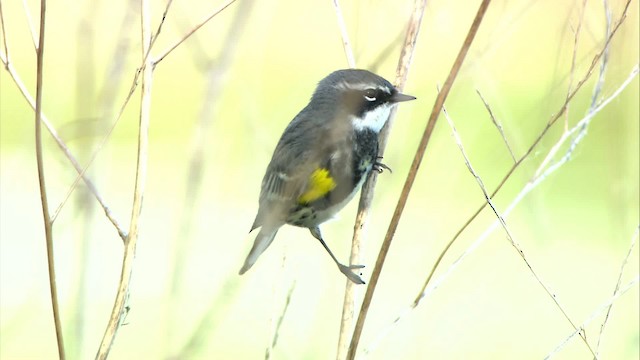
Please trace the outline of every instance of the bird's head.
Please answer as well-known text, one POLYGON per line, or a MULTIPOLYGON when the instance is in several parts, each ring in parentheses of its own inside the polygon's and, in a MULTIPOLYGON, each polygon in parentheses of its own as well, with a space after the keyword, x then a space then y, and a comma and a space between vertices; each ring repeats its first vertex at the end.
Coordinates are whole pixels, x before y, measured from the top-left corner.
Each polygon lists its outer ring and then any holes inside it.
POLYGON ((367 70, 353 69, 337 70, 320 81, 311 99, 312 104, 315 102, 323 106, 335 107, 330 110, 342 118, 345 114, 356 131, 367 129, 379 132, 385 124, 391 110, 397 103, 417 99, 413 96, 402 94, 387 80, 367 70))

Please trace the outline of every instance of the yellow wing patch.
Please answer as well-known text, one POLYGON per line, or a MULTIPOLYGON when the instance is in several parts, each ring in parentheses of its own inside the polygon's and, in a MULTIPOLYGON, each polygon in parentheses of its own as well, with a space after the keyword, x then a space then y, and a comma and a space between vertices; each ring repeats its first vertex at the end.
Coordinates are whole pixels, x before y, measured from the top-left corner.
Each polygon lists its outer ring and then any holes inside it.
POLYGON ((298 201, 301 204, 306 204, 314 201, 324 196, 336 187, 336 183, 329 173, 329 170, 325 168, 319 168, 314 171, 309 178, 306 191, 299 196, 298 201))

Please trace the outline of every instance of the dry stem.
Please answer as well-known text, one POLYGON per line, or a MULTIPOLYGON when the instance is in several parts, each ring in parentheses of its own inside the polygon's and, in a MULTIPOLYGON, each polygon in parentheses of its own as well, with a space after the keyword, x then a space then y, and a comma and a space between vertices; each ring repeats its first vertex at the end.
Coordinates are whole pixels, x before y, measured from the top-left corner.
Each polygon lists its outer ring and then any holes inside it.
POLYGON ((337 19, 341 34, 343 46, 347 62, 350 68, 355 68, 356 66, 355 60, 352 49, 349 39, 347 30, 339 1, 340 0, 333 0, 333 2, 337 18, 337 19))
POLYGON ((479 7, 475 18, 472 24, 444 85, 436 100, 416 153, 392 218, 373 271, 369 286, 368 286, 353 334, 347 358, 353 360, 355 355, 366 317, 386 256, 391 244, 392 239, 403 211, 425 151, 434 128, 441 108, 452 86, 481 23, 485 13, 490 3, 490 0, 483 0, 479 7))
MULTIPOLYGON (((337 352, 337 360, 343 359, 346 355, 351 333, 353 328, 356 296, 356 284, 347 279, 346 281, 340 325, 338 337, 337 352)), ((355 68, 356 64, 341 8, 338 0, 333 1, 341 34, 343 46, 349 68, 355 68)), ((354 228, 354 236, 352 240, 349 260, 349 264, 357 264, 361 263, 360 259, 361 247, 361 237, 358 232, 362 231, 367 211, 359 211, 356 220, 356 225, 354 228)), ((361 202, 360 206, 364 206, 361 202)))
POLYGON ((629 282, 612 296, 612 297, 602 304, 582 323, 578 329, 573 332, 559 344, 544 358, 545 360, 549 359, 555 355, 574 337, 579 334, 583 333, 586 326, 597 317, 600 313, 606 309, 610 308, 617 299, 624 294, 640 281, 640 276, 636 276, 633 280, 629 282))
MULTIPOLYGON (((618 295, 623 274, 629 259, 634 249, 639 236, 640 226, 638 226, 632 237, 628 251, 622 263, 614 291, 613 296, 618 295)), ((613 304, 610 304, 607 308, 606 314, 602 324, 601 324, 596 347, 596 355, 598 355, 601 342, 605 327, 608 321, 613 304)))
POLYGON ((43 70, 45 29, 46 7, 46 0, 40 0, 40 21, 39 38, 37 52, 36 96, 35 105, 35 138, 37 165, 39 185, 45 232, 48 266, 49 281, 57 343, 58 355, 60 359, 65 359, 65 353, 57 290, 54 251, 52 222, 50 215, 45 181, 44 164, 42 149, 42 133, 41 129, 42 107, 43 81, 43 70))
POLYGON ((508 141, 505 135, 504 130, 500 122, 496 118, 492 111, 490 106, 484 98, 478 89, 476 89, 476 92, 480 98, 484 105, 494 125, 499 132, 508 151, 514 162, 517 162, 516 158, 508 141))
MULTIPOLYGON (((101 206, 107 217, 114 226, 123 240, 126 238, 126 233, 112 213, 110 208, 97 189, 91 180, 84 174, 85 170, 73 155, 66 144, 61 138, 44 113, 41 113, 41 121, 45 126, 58 146, 62 151, 75 169, 81 177, 87 187, 94 196, 101 206)), ((31 107, 35 110, 36 104, 33 98, 19 76, 9 58, 0 52, 0 60, 18 88, 20 92, 31 107)), ((51 218, 55 219, 60 210, 57 210, 51 218)))
POLYGON ((7 41, 6 30, 5 26, 4 13, 2 7, 2 1, 0 1, 0 28, 2 31, 2 40, 4 48, 5 53, 8 59, 9 55, 7 41))
POLYGON ((148 153, 148 132, 150 120, 151 102, 151 92, 153 76, 153 67, 148 56, 152 41, 150 22, 150 9, 149 0, 142 0, 141 9, 142 55, 145 60, 145 65, 143 73, 138 143, 136 174, 131 218, 129 232, 126 239, 120 280, 118 290, 111 315, 95 359, 106 359, 114 342, 117 331, 123 323, 128 311, 129 288, 132 274, 139 231, 139 223, 146 180, 148 153))
MULTIPOLYGON (((415 46, 426 6, 426 0, 416 0, 408 25, 401 53, 398 62, 396 73, 395 85, 398 90, 402 91, 406 83, 409 69, 412 62, 415 46)), ((354 226, 350 258, 350 264, 360 263, 360 252, 362 239, 366 230, 366 224, 373 199, 374 189, 377 182, 377 173, 373 172, 364 183, 361 193, 358 210, 354 226)), ((348 356, 348 348, 350 344, 350 335, 354 330, 355 286, 351 281, 346 281, 346 284, 338 343, 337 358, 339 360, 348 356)), ((388 120, 379 137, 379 156, 383 156, 392 123, 396 114, 395 107, 390 114, 388 120)))
MULTIPOLYGON (((538 136, 525 153, 507 172, 496 188, 491 194, 490 198, 494 198, 498 192, 515 171, 534 150, 551 127, 563 114, 566 110, 569 103, 585 82, 589 79, 600 59, 605 52, 611 40, 616 33, 620 26, 624 21, 631 0, 627 0, 625 7, 622 14, 611 32, 605 41, 603 48, 594 58, 585 75, 567 97, 560 109, 548 122, 538 136)), ((434 264, 421 289, 415 299, 412 307, 415 308, 424 296, 426 290, 435 272, 448 250, 464 231, 475 219, 487 205, 485 201, 457 232, 445 247, 434 264)))
MULTIPOLYGON (((601 102, 595 107, 569 131, 569 134, 574 134, 580 131, 568 148, 567 153, 554 164, 545 169, 543 173, 539 175, 535 175, 515 197, 502 213, 503 218, 507 218, 509 215, 522 200, 525 196, 539 185, 554 172, 571 159, 571 155, 583 138, 586 132, 582 130, 590 123, 591 119, 613 100, 619 96, 622 92, 638 74, 639 70, 637 64, 627 78, 616 90, 613 94, 601 102)), ((397 325, 400 321, 406 318, 421 302, 427 295, 432 292, 456 269, 458 265, 482 243, 486 240, 491 233, 497 229, 500 224, 497 219, 454 261, 440 277, 431 282, 429 281, 434 274, 435 270, 449 248, 453 242, 448 243, 446 248, 441 253, 427 279, 428 286, 423 287, 412 304, 405 309, 387 326, 376 337, 371 346, 368 346, 365 352, 370 352, 391 331, 392 327, 397 325)), ((565 141, 570 137, 564 137, 559 141, 565 141)))
POLYGON ((38 46, 38 39, 36 38, 36 34, 32 19, 31 12, 28 7, 27 0, 23 0, 22 2, 25 13, 27 19, 27 23, 29 28, 32 41, 34 48, 37 54, 38 46))
MULTIPOLYGON (((484 184, 479 175, 475 172, 465 151, 461 140, 453 122, 443 105, 443 111, 446 119, 451 128, 452 133, 460 150, 468 169, 476 180, 487 202, 496 216, 500 224, 504 230, 510 243, 516 250, 527 266, 534 277, 554 302, 558 308, 576 331, 578 329, 565 310, 560 304, 558 299, 554 294, 542 280, 538 274, 534 270, 532 266, 526 257, 520 245, 516 242, 503 217, 496 207, 488 193, 484 184)), ((596 354, 587 341, 583 333, 580 333, 582 338, 587 347, 595 358, 597 358, 596 354)))
POLYGON ((230 0, 219 8, 208 15, 199 23, 181 38, 171 45, 164 51, 152 61, 153 67, 159 63, 174 50, 198 30, 217 15, 224 10, 229 6, 237 0, 230 0))
MULTIPOLYGON (((279 332, 285 316, 289 307, 293 291, 294 291, 296 283, 294 279, 291 284, 285 298, 285 303, 279 315, 274 327, 272 335, 271 340, 268 345, 265 352, 265 360, 270 359, 279 337, 279 332)), ((284 257, 283 259, 283 266, 284 264, 284 257)))

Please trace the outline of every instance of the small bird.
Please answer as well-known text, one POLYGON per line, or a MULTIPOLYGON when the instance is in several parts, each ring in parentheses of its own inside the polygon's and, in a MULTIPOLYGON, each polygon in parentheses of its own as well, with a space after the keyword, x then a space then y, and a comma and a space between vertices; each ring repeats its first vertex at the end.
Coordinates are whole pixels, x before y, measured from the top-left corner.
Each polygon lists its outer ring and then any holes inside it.
POLYGON ((388 119, 391 110, 397 103, 416 99, 401 93, 387 80, 367 70, 347 69, 335 71, 320 81, 307 106, 295 116, 286 128, 275 149, 262 181, 258 212, 250 232, 257 228, 260 230, 239 274, 244 274, 273 241, 279 228, 285 224, 308 228, 313 236, 319 240, 343 274, 354 283, 364 284, 364 280, 352 270, 363 268, 363 265, 344 265, 339 262, 324 241, 319 226, 336 215, 356 194, 369 174, 374 170, 381 172, 388 167, 378 161, 378 135, 388 119))

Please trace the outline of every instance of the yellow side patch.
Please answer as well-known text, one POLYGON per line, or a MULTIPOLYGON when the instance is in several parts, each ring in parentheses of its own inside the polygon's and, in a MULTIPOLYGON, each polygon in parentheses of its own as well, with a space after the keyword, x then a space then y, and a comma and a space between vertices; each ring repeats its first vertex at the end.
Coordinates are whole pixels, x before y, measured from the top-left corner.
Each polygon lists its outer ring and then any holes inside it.
POLYGON ((328 169, 323 168, 319 168, 314 171, 311 175, 308 182, 306 191, 298 197, 298 202, 301 204, 306 204, 314 201, 324 196, 336 187, 336 184, 334 180, 330 175, 328 169))

